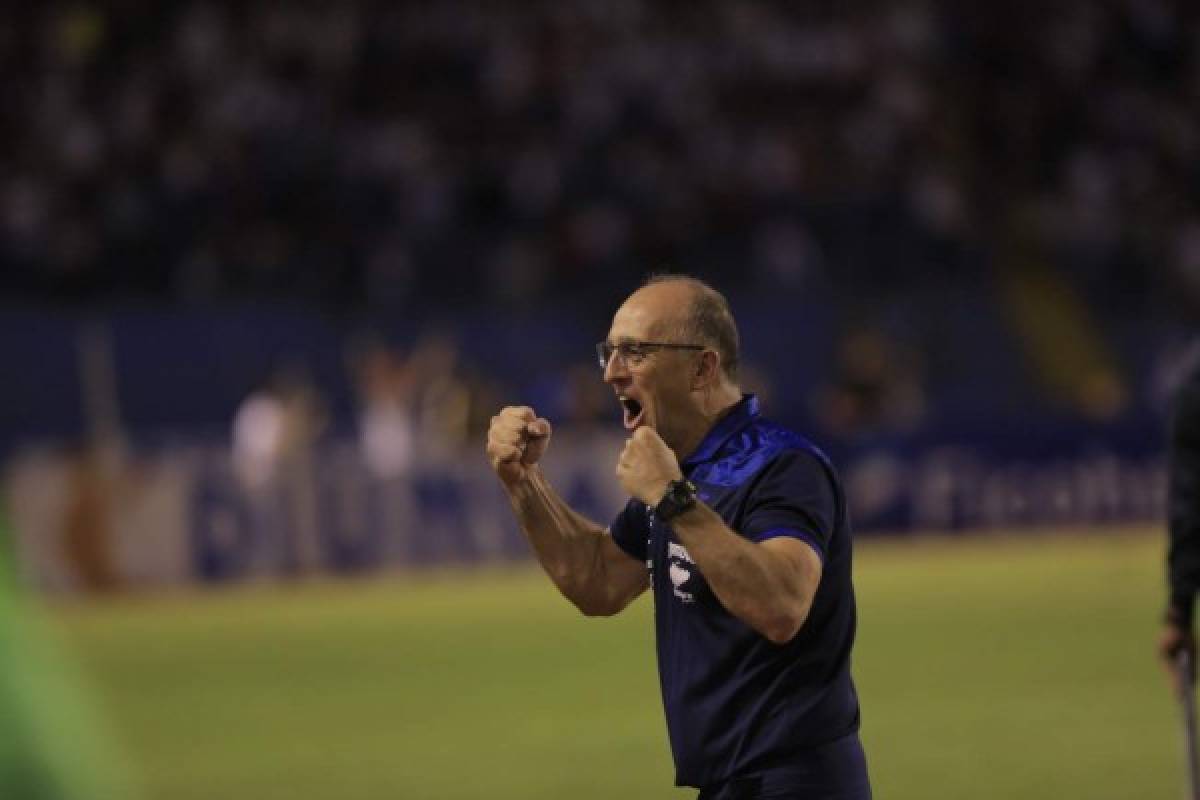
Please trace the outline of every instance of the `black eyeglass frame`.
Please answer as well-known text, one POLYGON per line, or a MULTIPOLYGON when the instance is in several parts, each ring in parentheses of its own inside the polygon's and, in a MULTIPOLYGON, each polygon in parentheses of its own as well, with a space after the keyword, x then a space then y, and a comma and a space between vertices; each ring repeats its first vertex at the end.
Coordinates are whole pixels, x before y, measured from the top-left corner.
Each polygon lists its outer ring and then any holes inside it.
POLYGON ((596 343, 596 354, 601 370, 607 369, 608 362, 614 353, 620 354, 627 367, 630 365, 626 354, 621 353, 622 348, 628 348, 649 349, 644 353, 629 353, 628 355, 638 355, 645 356, 656 350, 663 349, 671 349, 701 351, 707 349, 705 345, 647 341, 627 340, 611 346, 606 340, 596 343))

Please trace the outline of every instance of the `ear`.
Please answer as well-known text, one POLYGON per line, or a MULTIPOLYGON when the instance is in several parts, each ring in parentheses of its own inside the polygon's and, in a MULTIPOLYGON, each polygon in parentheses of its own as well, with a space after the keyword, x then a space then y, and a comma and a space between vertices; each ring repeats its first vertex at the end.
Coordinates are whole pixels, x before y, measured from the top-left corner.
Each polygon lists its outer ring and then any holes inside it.
POLYGON ((707 349, 700 353, 700 357, 696 360, 693 372, 692 389, 699 389, 716 383, 719 379, 721 366, 719 354, 715 350, 707 349))

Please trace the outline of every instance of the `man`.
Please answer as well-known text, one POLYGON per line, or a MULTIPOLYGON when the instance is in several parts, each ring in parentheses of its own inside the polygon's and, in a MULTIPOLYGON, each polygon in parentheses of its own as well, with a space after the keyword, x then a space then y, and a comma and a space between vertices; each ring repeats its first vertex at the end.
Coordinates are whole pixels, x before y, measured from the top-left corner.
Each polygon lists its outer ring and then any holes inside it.
POLYGON ((1195 642, 1193 618, 1196 591, 1200 584, 1200 360, 1194 360, 1174 399, 1169 438, 1169 535, 1168 568, 1169 597, 1164 629, 1159 642, 1159 654, 1179 690, 1176 662, 1180 654, 1186 652, 1195 660, 1195 642))
POLYGON ((859 707, 848 667, 855 630, 850 537, 842 491, 827 459, 803 438, 760 417, 756 398, 741 393, 737 385, 738 335, 725 298, 697 279, 664 275, 639 288, 616 312, 607 340, 598 347, 605 381, 614 389, 630 436, 616 466, 616 477, 632 498, 607 530, 567 507, 537 466, 549 443, 552 426, 528 407, 507 407, 493 418, 486 449, 521 526, 554 584, 586 615, 615 615, 650 586, 654 593, 660 678, 678 784, 700 787, 703 800, 769 797, 860 799, 871 797, 859 734, 859 707))

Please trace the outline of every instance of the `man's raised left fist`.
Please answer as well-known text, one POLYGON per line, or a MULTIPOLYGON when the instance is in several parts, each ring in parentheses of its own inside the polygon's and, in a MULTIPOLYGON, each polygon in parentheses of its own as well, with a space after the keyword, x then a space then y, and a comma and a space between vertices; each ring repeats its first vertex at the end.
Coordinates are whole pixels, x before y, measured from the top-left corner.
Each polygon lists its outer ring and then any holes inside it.
POLYGON ((650 506, 656 505, 662 498, 669 483, 683 477, 675 454, 665 443, 653 428, 644 426, 637 428, 627 442, 616 466, 616 475, 623 488, 633 497, 650 506))

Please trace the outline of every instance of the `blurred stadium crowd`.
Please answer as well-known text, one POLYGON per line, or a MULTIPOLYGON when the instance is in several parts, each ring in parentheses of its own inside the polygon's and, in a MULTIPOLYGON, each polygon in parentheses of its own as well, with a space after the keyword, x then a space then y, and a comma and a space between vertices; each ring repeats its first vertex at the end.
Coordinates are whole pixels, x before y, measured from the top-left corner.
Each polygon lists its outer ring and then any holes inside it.
POLYGON ((1086 414, 1111 418, 1129 404, 1130 386, 1153 376, 1152 351, 1200 309, 1200 54, 1200 13, 1189 3, 1159 1, 978 4, 896 2, 803 4, 570 0, 526 3, 182 3, 135 9, 123 3, 46 3, 11 9, 0 35, 1 81, 9 110, 0 132, 11 167, 0 180, 0 290, 8 301, 92 307, 144 302, 181 309, 287 298, 337 312, 395 314, 488 306, 522 310, 588 298, 616 299, 650 269, 674 266, 751 296, 792 297, 798 313, 826 309, 831 392, 816 401, 833 429, 856 414, 837 399, 868 384, 896 384, 898 415, 911 417, 918 384, 990 359, 1011 336, 1034 369, 1018 374, 1086 414))
POLYGON ((635 278, 650 265, 673 262, 722 280, 773 287, 828 281, 851 297, 916 280, 962 280, 1018 241, 1042 245, 1094 301, 1123 309, 1155 299, 1195 302, 1200 272, 1200 218, 1192 185, 1200 152, 1198 16, 1191 4, 1150 1, 985 5, 929 2, 793 5, 570 1, 502 5, 463 2, 295 4, 181 3, 130 12, 122 3, 48 3, 13 9, 0 41, 8 117, 3 136, 14 169, 3 181, 4 290, 37 298, 88 299, 134 294, 186 302, 282 292, 324 302, 394 306, 429 298, 527 301, 635 278))

